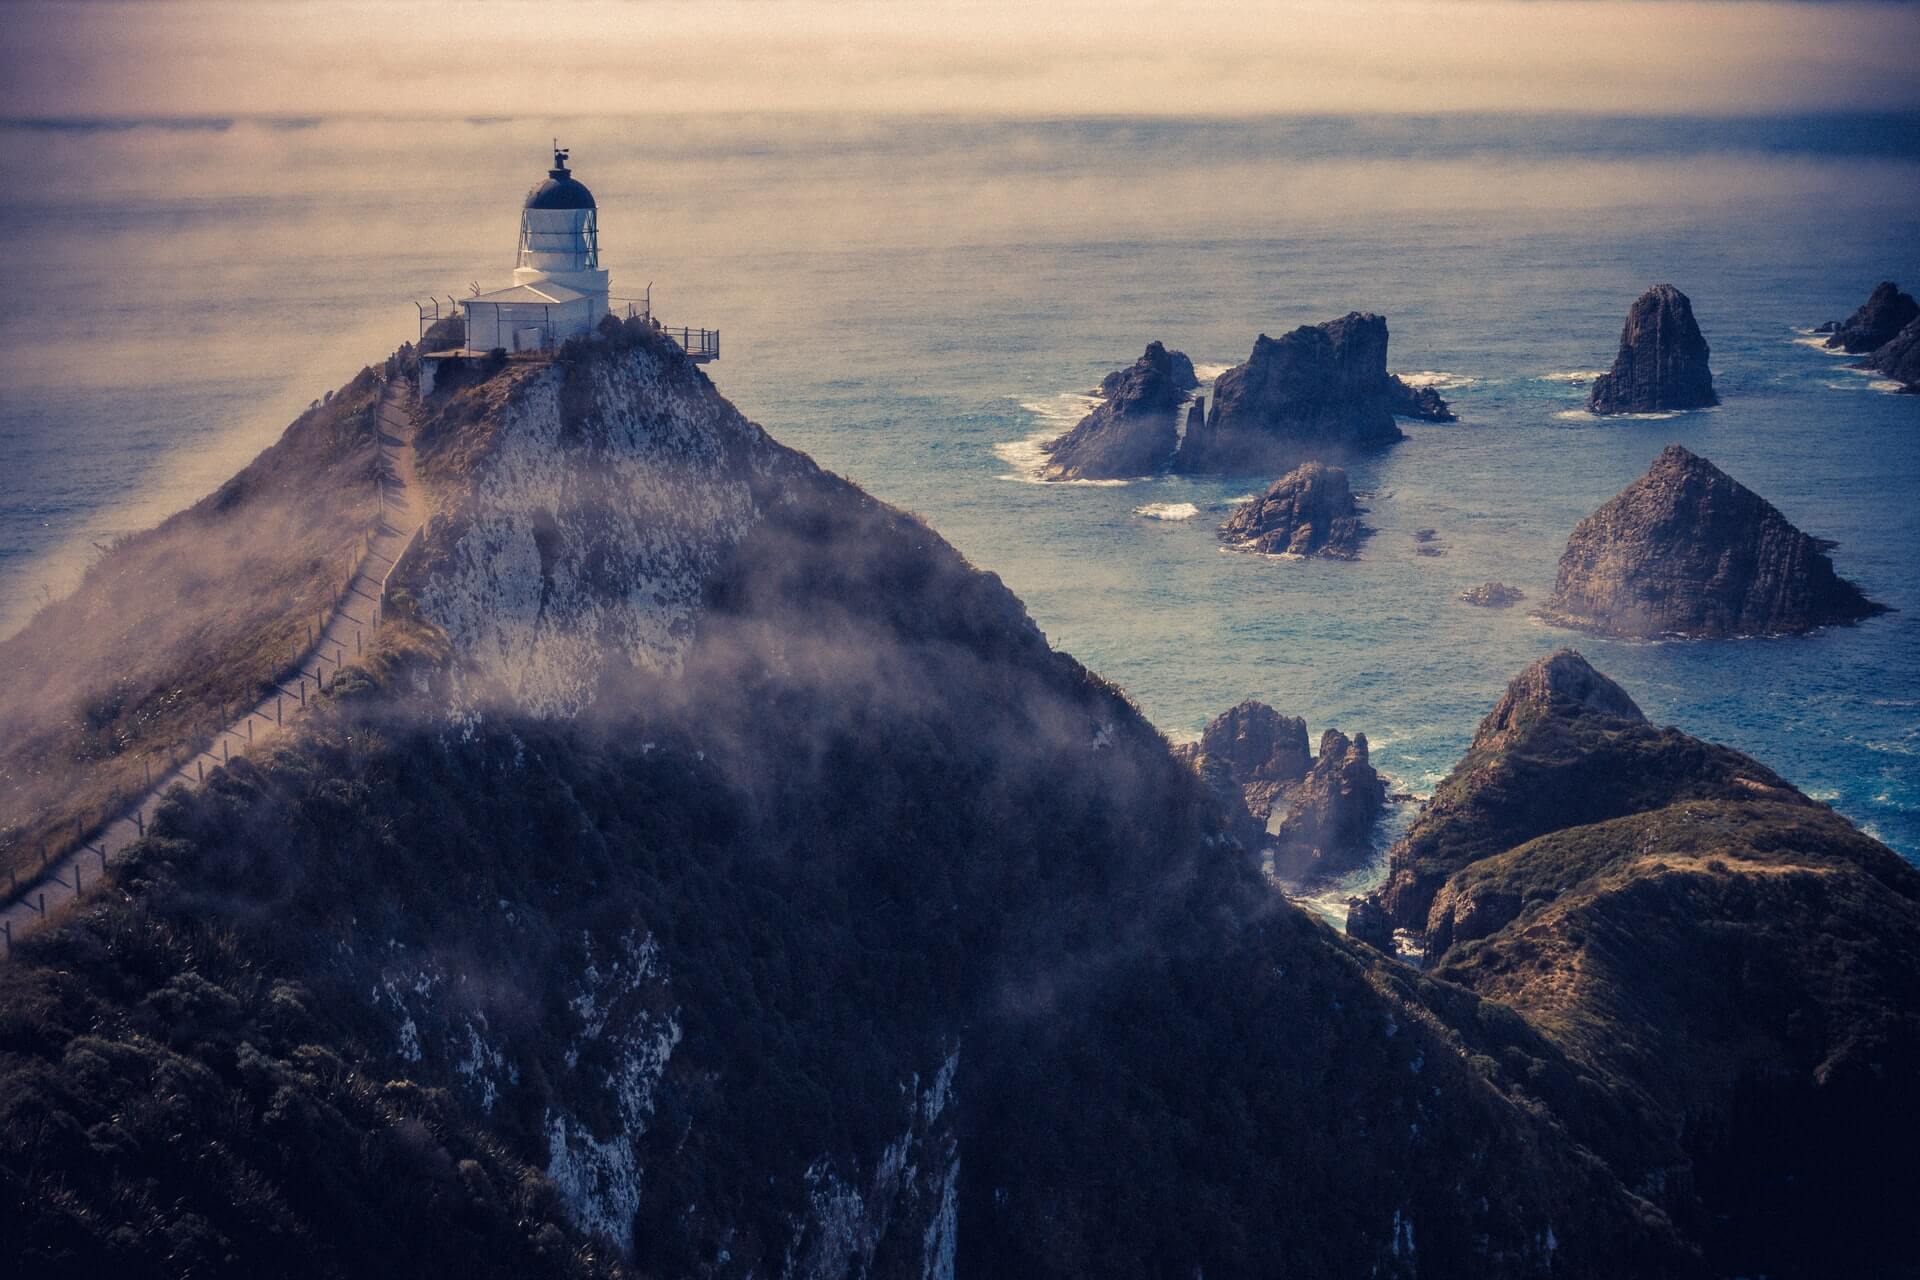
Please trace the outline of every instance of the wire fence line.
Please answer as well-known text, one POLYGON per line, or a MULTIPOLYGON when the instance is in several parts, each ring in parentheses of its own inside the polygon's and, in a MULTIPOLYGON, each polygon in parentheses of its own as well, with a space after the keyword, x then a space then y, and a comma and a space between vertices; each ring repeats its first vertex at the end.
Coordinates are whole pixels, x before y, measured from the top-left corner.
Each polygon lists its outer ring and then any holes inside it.
POLYGON ((414 491, 411 388, 391 364, 378 375, 382 384, 375 410, 377 466, 375 518, 346 555, 332 605, 306 620, 290 643, 288 662, 270 682, 273 692, 250 706, 240 702, 226 707, 227 723, 208 737, 183 762, 155 778, 150 761, 146 765, 143 790, 91 833, 76 819, 73 844, 60 854, 44 850, 39 868, 24 876, 10 868, 0 911, 0 939, 9 957, 16 937, 46 922, 50 913, 79 898, 91 883, 103 882, 109 865, 142 838, 165 793, 177 784, 197 789, 209 774, 260 741, 272 738, 309 706, 309 684, 317 695, 328 691, 347 662, 364 654, 370 634, 383 623, 395 573, 418 547, 424 527, 423 513, 414 491))

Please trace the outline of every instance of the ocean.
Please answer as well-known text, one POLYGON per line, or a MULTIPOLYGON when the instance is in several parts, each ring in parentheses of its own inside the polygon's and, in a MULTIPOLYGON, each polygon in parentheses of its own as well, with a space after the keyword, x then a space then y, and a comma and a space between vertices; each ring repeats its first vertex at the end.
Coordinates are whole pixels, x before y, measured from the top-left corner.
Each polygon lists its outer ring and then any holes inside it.
POLYGON ((651 294, 664 321, 721 329, 718 387, 778 438, 930 523, 1019 594, 1050 639, 1120 685, 1176 740, 1249 696, 1323 727, 1364 732, 1396 789, 1424 795, 1448 771, 1512 674, 1557 646, 1576 645, 1657 720, 1750 753, 1916 862, 1920 838, 1920 397, 1897 396, 1806 340, 1810 326, 1847 315, 1882 278, 1920 287, 1920 118, 1855 116, 1778 119, 1327 117, 1236 120, 1030 120, 646 115, 587 119, 17 120, 0 124, 10 285, 0 316, 0 634, 72 584, 98 544, 192 502, 270 442, 301 408, 416 333, 415 300, 504 284, 513 264, 519 204, 557 134, 600 203, 603 256, 620 295, 651 294), (1462 421, 1405 425, 1409 439, 1350 468, 1377 531, 1357 563, 1283 561, 1223 552, 1213 531, 1231 503, 1270 484, 1272 475, 1060 485, 1033 482, 1034 442, 1071 426, 1099 378, 1157 339, 1190 355, 1207 378, 1246 357, 1254 338, 1355 310, 1386 315, 1392 369, 1439 386, 1462 421), (1672 442, 1703 454, 1835 548, 1836 567, 1897 613, 1795 639, 1635 644, 1571 634, 1534 622, 1568 531, 1672 442), (1588 378, 1610 362, 1628 304, 1661 280, 1688 292, 1710 345, 1722 406, 1709 411, 1600 422, 1580 413, 1588 378), (1468 607, 1457 593, 1490 578, 1521 587, 1529 602, 1506 612, 1468 607))

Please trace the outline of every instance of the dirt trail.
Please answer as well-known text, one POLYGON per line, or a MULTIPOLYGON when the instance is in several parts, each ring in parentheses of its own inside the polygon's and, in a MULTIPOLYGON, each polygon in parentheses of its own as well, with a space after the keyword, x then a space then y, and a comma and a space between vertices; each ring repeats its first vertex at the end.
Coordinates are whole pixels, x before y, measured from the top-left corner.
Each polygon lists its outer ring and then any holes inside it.
POLYGON ((285 684, 217 733, 210 747, 159 779, 122 814, 91 834, 75 850, 49 864, 30 883, 23 878, 20 895, 0 911, 0 949, 10 956, 11 944, 63 912, 82 892, 99 883, 106 865, 119 859, 143 834, 167 790, 175 786, 200 787, 208 774, 231 758, 270 741, 300 718, 324 678, 330 682, 340 667, 362 650, 378 621, 378 611, 387 575, 426 514, 416 486, 411 386, 389 380, 378 406, 379 449, 383 471, 381 520, 343 596, 285 684))

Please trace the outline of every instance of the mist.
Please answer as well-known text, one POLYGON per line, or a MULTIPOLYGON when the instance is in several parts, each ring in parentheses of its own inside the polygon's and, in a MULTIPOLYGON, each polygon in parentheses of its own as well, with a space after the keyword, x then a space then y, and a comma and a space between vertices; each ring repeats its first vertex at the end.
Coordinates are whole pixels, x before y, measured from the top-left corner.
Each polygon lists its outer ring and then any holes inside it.
POLYGON ((1905 107, 1920 101, 1909 67, 1920 19, 1912 7, 1857 3, 1704 3, 1697 0, 1437 0, 1298 0, 1282 5, 1223 0, 1179 6, 1077 0, 1040 7, 999 0, 937 6, 722 0, 706 3, 425 4, 47 3, 13 5, 0 45, 8 113, 33 116, 332 114, 343 110, 461 116, 730 111, 1235 114, 1281 112, 1540 110, 1727 113, 1905 107))

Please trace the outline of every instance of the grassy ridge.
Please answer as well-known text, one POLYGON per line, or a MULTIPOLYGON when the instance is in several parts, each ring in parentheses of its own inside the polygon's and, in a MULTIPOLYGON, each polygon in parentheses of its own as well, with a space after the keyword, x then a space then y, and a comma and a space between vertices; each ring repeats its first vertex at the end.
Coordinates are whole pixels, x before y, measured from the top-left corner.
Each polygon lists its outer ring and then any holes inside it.
POLYGON ((148 768, 156 778, 188 757, 290 666, 295 641, 305 642, 307 623, 333 604, 356 540, 377 513, 377 379, 370 368, 291 423, 282 438, 212 494, 154 528, 120 539, 93 565, 73 594, 42 609, 0 649, 0 870, 27 874, 73 846, 76 824, 90 832, 143 790, 148 768))

